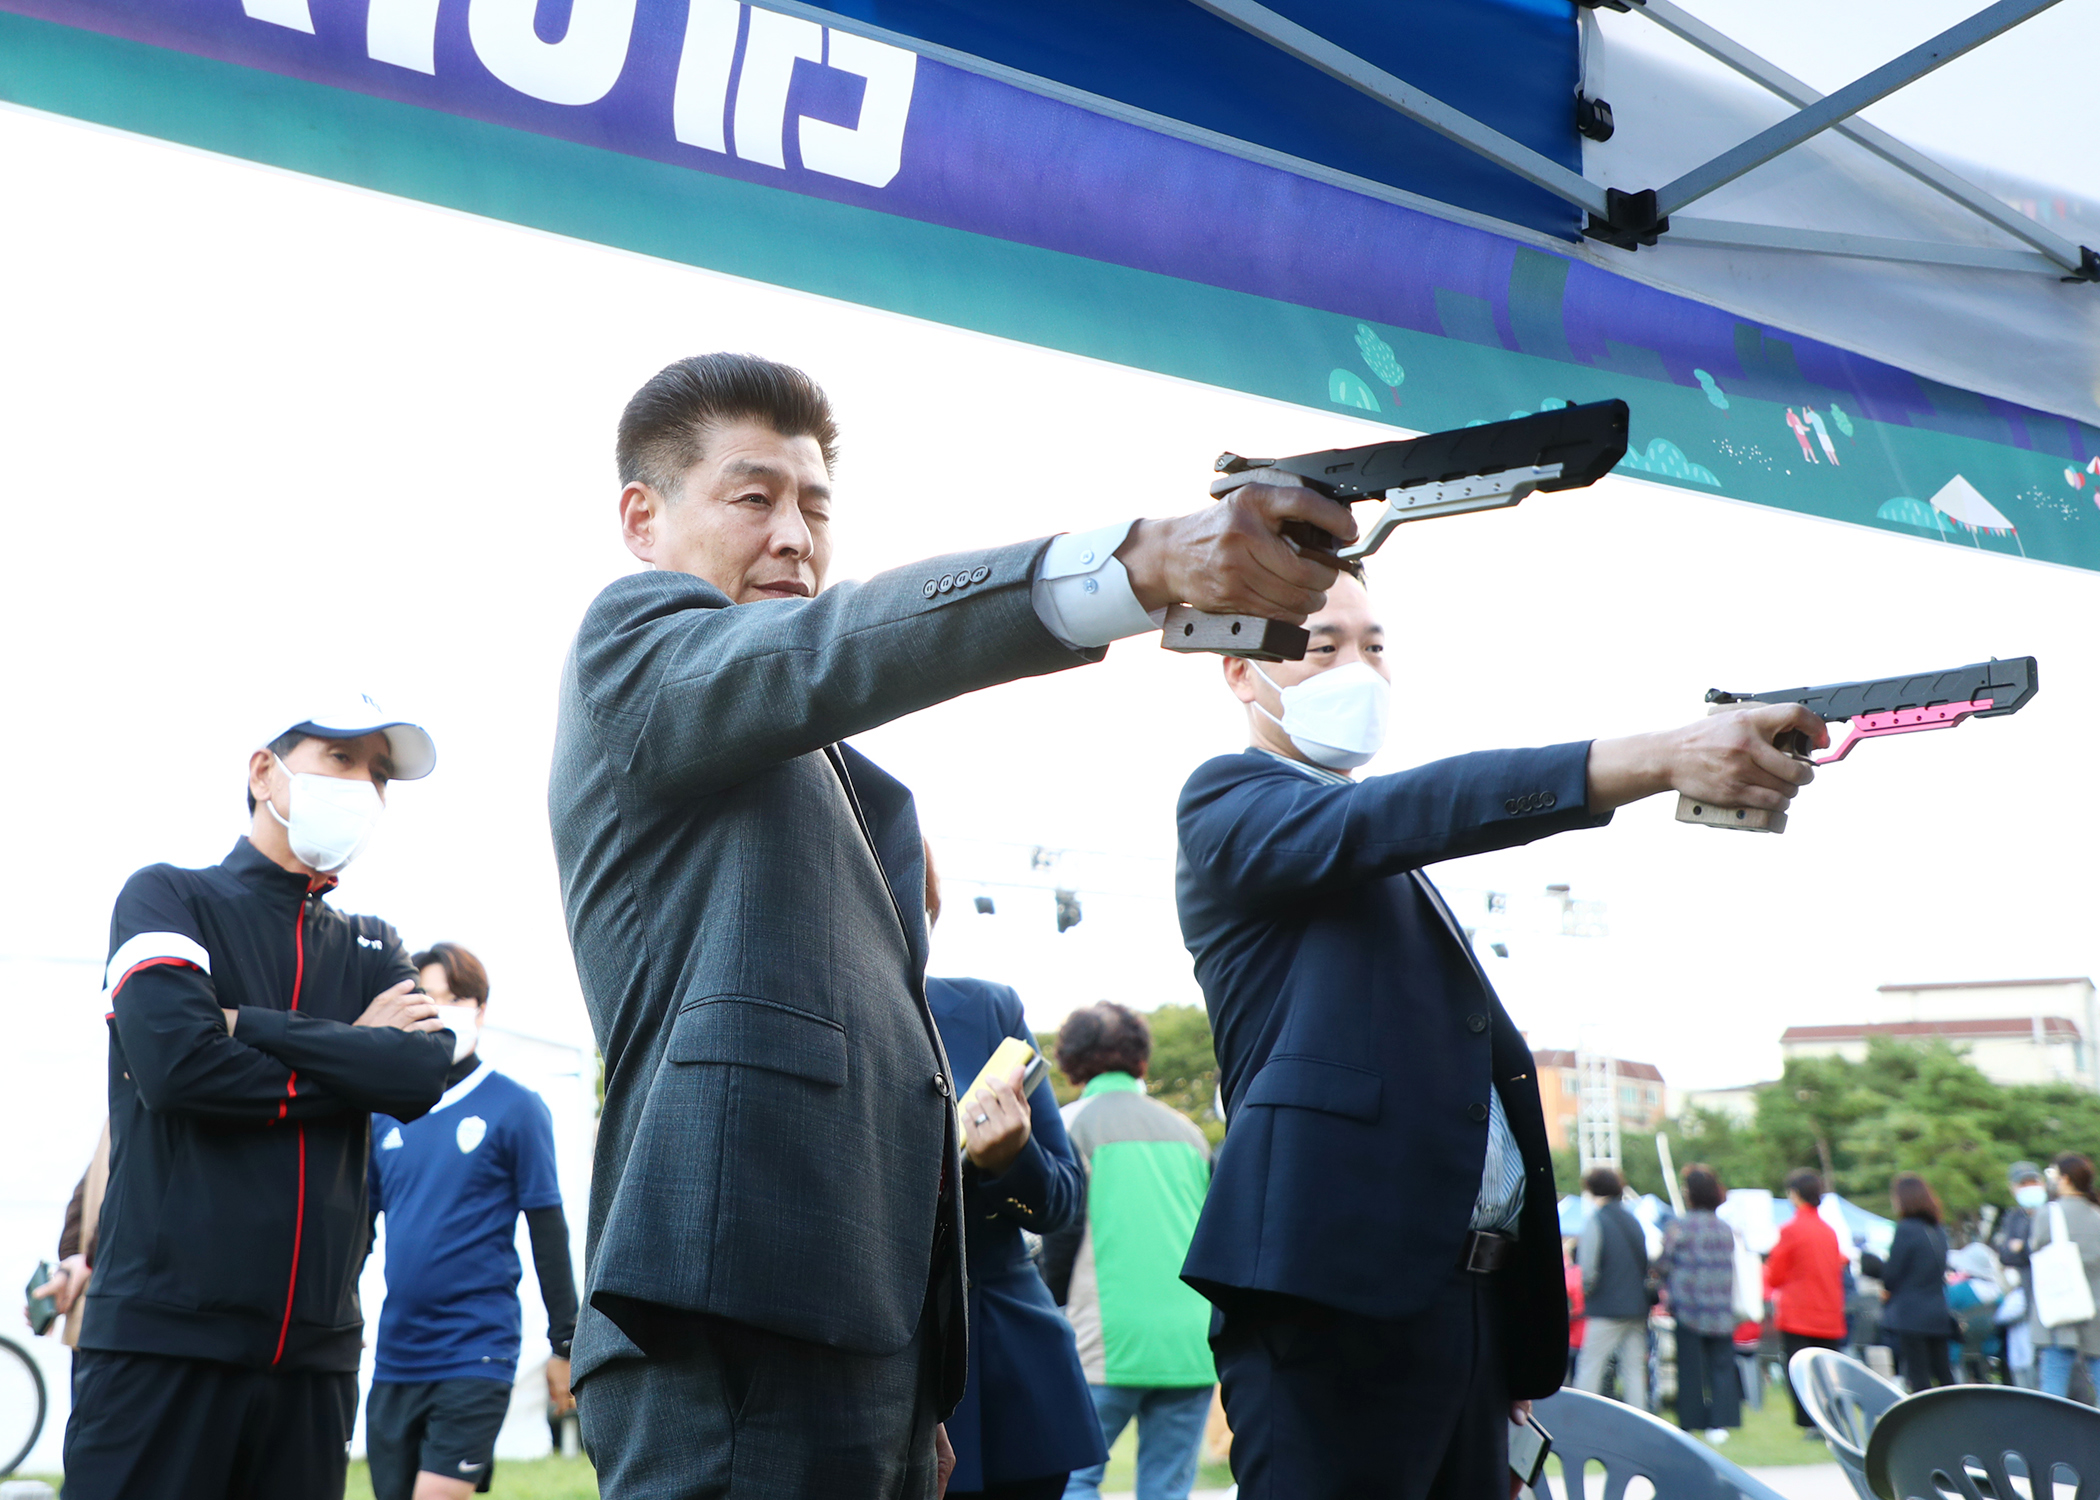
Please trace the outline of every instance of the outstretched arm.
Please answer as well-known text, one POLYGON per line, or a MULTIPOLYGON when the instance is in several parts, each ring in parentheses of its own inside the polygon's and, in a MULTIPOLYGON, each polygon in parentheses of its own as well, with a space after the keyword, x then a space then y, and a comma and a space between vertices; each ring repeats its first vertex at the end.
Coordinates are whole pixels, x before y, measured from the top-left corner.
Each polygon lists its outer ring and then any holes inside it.
POLYGON ((1804 733, 1817 748, 1828 747, 1828 732, 1822 720, 1799 704, 1774 704, 1708 717, 1677 729, 1592 743, 1588 769, 1588 795, 1591 808, 1602 813, 1658 793, 1674 790, 1719 806, 1779 811, 1815 776, 1813 766, 1776 748, 1775 742, 1783 733, 1804 733))
POLYGON ((1354 783, 1319 782, 1281 765, 1247 774, 1247 758, 1230 758, 1199 770, 1184 790, 1178 814, 1184 880, 1201 882, 1237 905, 1314 897, 1459 856, 1517 845, 1572 828, 1596 826, 1605 820, 1586 805, 1585 767, 1589 746, 1578 742, 1544 749, 1477 752, 1354 783))
MULTIPOLYGON (((1100 660, 1099 648, 1073 649, 1054 634, 1034 604, 1034 578, 1051 538, 976 553, 948 555, 828 589, 812 598, 775 599, 737 605, 703 579, 665 570, 633 575, 606 589, 587 614, 574 648, 571 683, 595 734, 646 791, 684 797, 734 785, 759 771, 906 714, 986 686, 1100 660)), ((1143 610, 1184 602, 1215 613, 1256 612, 1296 622, 1322 605, 1335 569, 1299 554, 1276 533, 1287 520, 1308 520, 1353 537, 1347 508, 1304 489, 1251 485, 1198 513, 1132 525, 1114 555, 1143 610)))

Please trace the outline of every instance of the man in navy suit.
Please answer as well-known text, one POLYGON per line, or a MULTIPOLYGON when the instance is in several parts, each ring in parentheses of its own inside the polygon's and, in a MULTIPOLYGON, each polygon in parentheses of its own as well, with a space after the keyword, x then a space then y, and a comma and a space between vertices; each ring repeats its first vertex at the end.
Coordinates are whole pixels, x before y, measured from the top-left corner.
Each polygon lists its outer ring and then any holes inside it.
POLYGON ((1563 1381, 1567 1319, 1549 1151, 1531 1057, 1423 867, 1607 821, 1616 807, 1672 788, 1724 806, 1783 808, 1813 771, 1772 746, 1780 732, 1798 729, 1825 744, 1822 722, 1798 706, 1759 707, 1660 733, 1531 749, 1479 752, 1357 782, 1351 775, 1382 743, 1389 691, 1383 632, 1361 587, 1343 577, 1308 624, 1312 645, 1303 661, 1262 666, 1228 659, 1225 682, 1248 710, 1252 745, 1197 769, 1178 806, 1180 923, 1210 1010, 1230 1128, 1183 1274, 1216 1305, 1213 1335, 1241 1500, 1508 1500, 1508 1422, 1563 1381))

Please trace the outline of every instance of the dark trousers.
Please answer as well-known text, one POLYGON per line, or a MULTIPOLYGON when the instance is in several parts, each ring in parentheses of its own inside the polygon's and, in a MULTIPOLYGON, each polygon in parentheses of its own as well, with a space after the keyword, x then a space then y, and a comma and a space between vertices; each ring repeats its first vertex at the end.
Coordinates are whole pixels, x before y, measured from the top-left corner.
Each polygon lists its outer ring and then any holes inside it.
MULTIPOLYGON (((1781 1336, 1783 1350, 1789 1367, 1795 1353, 1806 1348, 1821 1348, 1843 1350, 1843 1339, 1827 1338, 1782 1331, 1781 1336)), ((1791 1380, 1784 1381, 1793 1406, 1795 1426, 1809 1429, 1815 1425, 1803 1406, 1791 1380)))
POLYGON ((1685 1430, 1732 1429, 1741 1425, 1740 1395, 1732 1334, 1702 1334, 1679 1325, 1675 1337, 1678 1385, 1677 1408, 1680 1424, 1685 1430))
POLYGON ((951 1490, 947 1492, 947 1500, 1060 1500, 1068 1483, 1069 1474, 1057 1474, 990 1486, 980 1491, 968 1492, 951 1490))
POLYGON ((1912 1392, 1954 1384, 1950 1356, 1950 1340, 1945 1336, 1901 1332, 1896 1334, 1899 1372, 1912 1392))
POLYGON ((577 1388, 582 1439, 605 1500, 864 1500, 933 1500, 936 1484, 935 1447, 937 1368, 928 1346, 929 1314, 904 1350, 889 1356, 857 1355, 709 1316, 667 1315, 641 1343, 650 1357, 614 1361, 593 1370, 577 1388))
POLYGON ((65 1500, 263 1500, 339 1500, 344 1493, 348 1448, 357 1407, 357 1378, 354 1372, 281 1373, 179 1357, 81 1349, 73 1357, 73 1405, 64 1440, 65 1500))
POLYGON ((1252 1297, 1215 1319, 1212 1341, 1232 1433, 1232 1467, 1242 1500, 1509 1500, 1506 1271, 1487 1275, 1456 1271, 1431 1307, 1406 1320, 1369 1320, 1287 1297, 1252 1297))

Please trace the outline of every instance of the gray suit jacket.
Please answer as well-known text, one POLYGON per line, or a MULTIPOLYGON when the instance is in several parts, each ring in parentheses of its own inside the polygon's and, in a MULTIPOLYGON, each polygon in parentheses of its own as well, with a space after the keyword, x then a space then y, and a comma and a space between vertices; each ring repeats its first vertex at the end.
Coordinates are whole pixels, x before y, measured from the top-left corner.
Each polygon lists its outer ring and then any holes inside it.
POLYGON ((892 1354, 910 1341, 932 1288, 948 1315, 942 1410, 959 1397, 963 1375, 959 1173, 947 1065, 924 995, 923 855, 911 795, 838 739, 986 685, 1100 659, 1062 647, 1035 615, 1029 584, 1046 539, 969 556, 948 556, 795 600, 733 606, 707 582, 675 572, 645 572, 618 579, 588 609, 563 674, 549 806, 570 939, 606 1069, 588 1224, 586 1294, 574 1346, 574 1376, 646 1351, 652 1308, 701 1312, 864 1354, 892 1354))

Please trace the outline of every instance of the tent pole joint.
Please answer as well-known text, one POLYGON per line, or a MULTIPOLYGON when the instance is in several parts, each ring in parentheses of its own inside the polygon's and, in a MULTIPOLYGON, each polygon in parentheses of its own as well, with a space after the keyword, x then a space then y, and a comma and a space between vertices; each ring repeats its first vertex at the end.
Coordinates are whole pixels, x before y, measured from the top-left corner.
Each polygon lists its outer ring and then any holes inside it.
POLYGON ((2096 251, 2093 247, 2080 245, 2079 250, 2081 263, 2078 269, 2060 279, 2066 283, 2100 283, 2100 251, 2096 251))
POLYGON ((1606 191, 1606 213, 1601 216, 1593 211, 1583 232, 1585 236, 1617 248, 1634 251, 1643 245, 1653 246, 1669 228, 1669 217, 1657 213, 1657 192, 1651 188, 1632 193, 1609 187, 1606 191))

